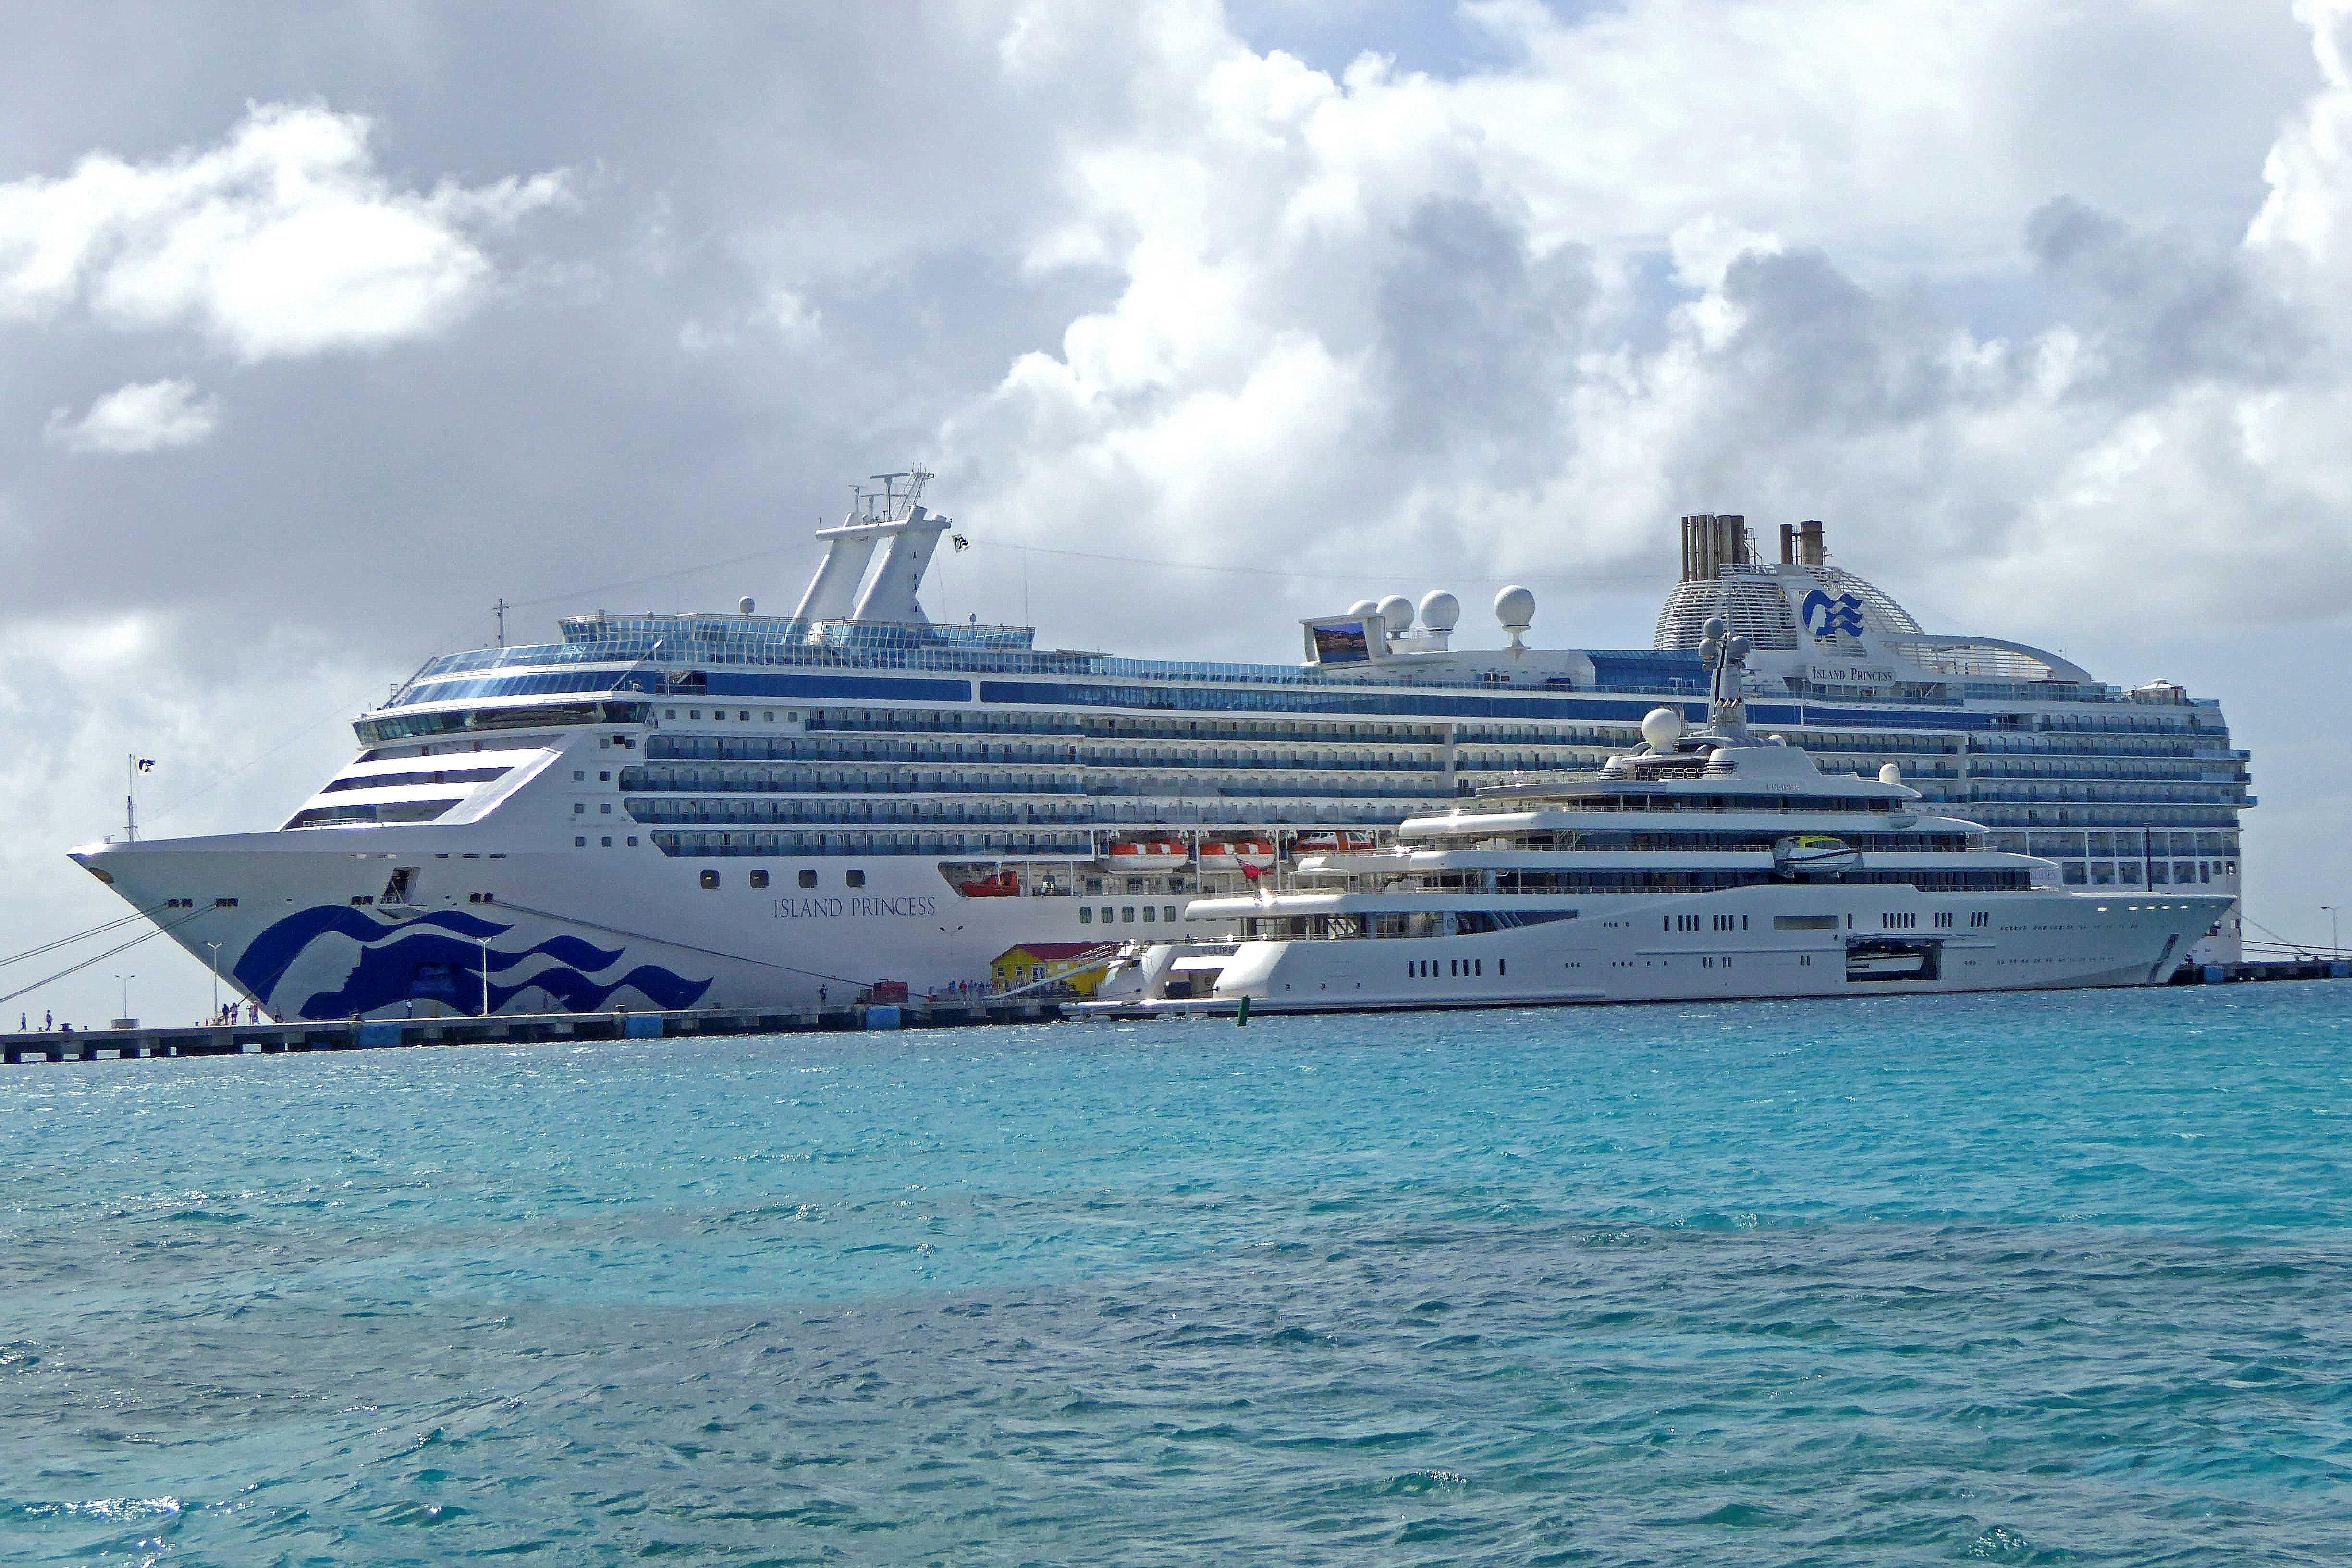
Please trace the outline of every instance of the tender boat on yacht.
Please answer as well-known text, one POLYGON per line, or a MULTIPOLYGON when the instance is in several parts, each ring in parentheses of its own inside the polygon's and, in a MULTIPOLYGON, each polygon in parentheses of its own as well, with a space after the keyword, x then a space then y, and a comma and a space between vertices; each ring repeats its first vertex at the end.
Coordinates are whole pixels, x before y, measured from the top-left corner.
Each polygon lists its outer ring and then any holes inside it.
POLYGON ((1747 641, 1712 619, 1699 653, 1712 678, 1707 725, 1690 733, 1677 710, 1659 707, 1643 721, 1643 745, 1591 773, 1487 789, 1443 815, 1407 819, 1389 851, 1348 844, 1300 860, 1292 889, 1192 900, 1190 919, 1239 927, 1238 942, 1161 944, 1130 954, 1099 991, 1091 1011, 1328 1011, 1616 1001, 1819 996, 2162 984, 2231 901, 2222 894, 2070 893, 2051 861, 1990 848, 1979 824, 1927 810, 1891 763, 1874 779, 1825 773, 1782 737, 1750 732, 1742 695, 1747 641))

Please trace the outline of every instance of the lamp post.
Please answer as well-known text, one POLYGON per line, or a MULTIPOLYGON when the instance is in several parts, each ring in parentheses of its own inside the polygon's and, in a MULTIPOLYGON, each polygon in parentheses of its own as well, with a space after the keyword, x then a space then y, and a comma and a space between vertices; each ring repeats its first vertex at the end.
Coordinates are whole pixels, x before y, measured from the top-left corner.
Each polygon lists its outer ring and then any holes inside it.
POLYGON ((2334 906, 2321 906, 2321 910, 2330 915, 2331 928, 2331 940, 2330 948, 2331 959, 2339 956, 2341 952, 2340 943, 2337 939, 2337 911, 2334 906))
POLYGON ((481 971, 481 1004, 480 1016, 486 1018, 489 1016, 489 937, 481 937, 477 939, 482 950, 481 971))
POLYGON ((205 944, 211 950, 211 962, 213 975, 213 1016, 216 1021, 221 1014, 218 1003, 219 973, 218 968, 218 954, 223 943, 219 942, 209 942, 205 944))
POLYGON ((121 987, 121 1009, 117 1016, 127 1019, 131 1016, 128 1002, 128 985, 131 981, 138 977, 134 974, 118 973, 113 977, 117 978, 121 987))

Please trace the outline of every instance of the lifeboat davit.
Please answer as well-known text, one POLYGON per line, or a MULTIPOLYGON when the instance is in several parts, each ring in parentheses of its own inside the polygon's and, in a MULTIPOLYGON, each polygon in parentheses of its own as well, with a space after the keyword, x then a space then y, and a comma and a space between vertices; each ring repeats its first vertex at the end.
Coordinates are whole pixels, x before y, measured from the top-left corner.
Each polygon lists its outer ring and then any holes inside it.
POLYGON ((1318 832, 1300 836, 1296 844, 1297 854, 1369 853, 1377 847, 1372 834, 1353 830, 1318 832))
POLYGON ((1107 858, 1114 871, 1132 873, 1162 872, 1177 869, 1188 864, 1189 855, 1182 842, 1171 838, 1154 838, 1139 840, 1115 840, 1108 846, 1107 858))
POLYGON ((1233 841, 1204 840, 1200 847, 1200 864, 1204 870, 1234 870, 1246 866, 1265 870, 1275 863, 1276 852, 1273 845, 1262 839, 1250 838, 1233 841))
POLYGON ((1017 872, 1005 868, 992 875, 958 883, 958 891, 966 898, 1013 897, 1021 892, 1017 872))

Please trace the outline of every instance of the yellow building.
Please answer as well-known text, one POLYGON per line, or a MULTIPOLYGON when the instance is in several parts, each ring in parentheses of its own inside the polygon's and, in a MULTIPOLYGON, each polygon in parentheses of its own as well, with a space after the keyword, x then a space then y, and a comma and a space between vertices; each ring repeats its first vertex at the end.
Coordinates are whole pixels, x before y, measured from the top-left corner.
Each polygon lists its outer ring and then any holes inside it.
POLYGON ((1108 963, 1116 952, 1116 944, 1094 942, 1039 942, 1012 947, 992 962, 992 976, 999 985, 1007 988, 1034 984, 1051 977, 1069 985, 1081 995, 1091 996, 1105 975, 1108 963))

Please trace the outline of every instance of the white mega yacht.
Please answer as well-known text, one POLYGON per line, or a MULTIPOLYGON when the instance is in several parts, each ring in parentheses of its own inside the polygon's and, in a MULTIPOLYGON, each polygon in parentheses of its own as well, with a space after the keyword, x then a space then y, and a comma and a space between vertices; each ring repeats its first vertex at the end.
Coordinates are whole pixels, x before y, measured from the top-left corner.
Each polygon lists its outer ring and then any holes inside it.
POLYGON ((1708 724, 1690 733, 1679 710, 1660 707, 1643 720, 1644 744, 1592 773, 1488 789, 1439 815, 1406 820, 1388 851, 1306 857, 1287 890, 1193 901, 1193 921, 1238 925, 1241 941, 1223 943, 1163 942, 1128 951, 1089 1008, 1108 1013, 1238 1008, 1310 1012, 1729 998, 1778 998, 2162 984, 2231 903, 2224 894, 2068 891, 2054 863, 1989 847, 1981 826, 1930 810, 1888 763, 1876 779, 1825 773, 1783 736, 1753 733, 1742 696, 1748 642, 1717 617, 1704 622, 1698 655, 1713 679, 1708 724))

